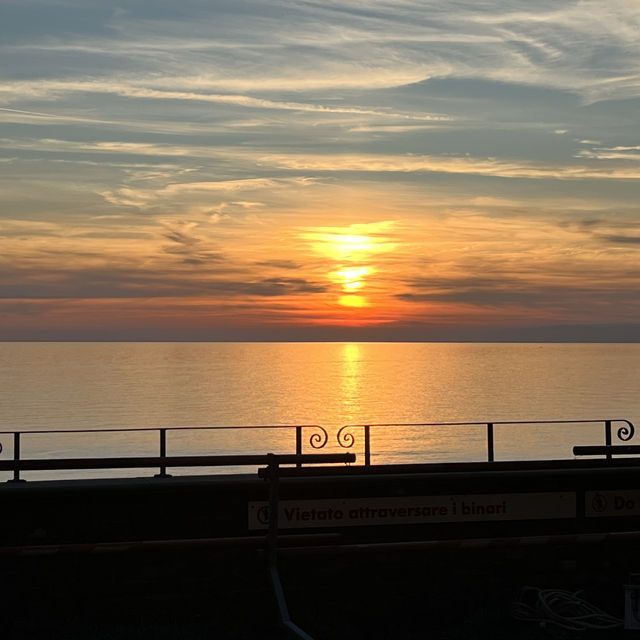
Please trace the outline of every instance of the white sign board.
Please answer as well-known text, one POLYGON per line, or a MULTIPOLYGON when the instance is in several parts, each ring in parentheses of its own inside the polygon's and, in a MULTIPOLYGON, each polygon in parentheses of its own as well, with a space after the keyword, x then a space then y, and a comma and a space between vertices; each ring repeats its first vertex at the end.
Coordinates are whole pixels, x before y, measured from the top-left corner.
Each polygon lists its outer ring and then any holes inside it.
POLYGON ((599 517, 622 516, 640 515, 640 490, 604 490, 602 491, 589 491, 585 492, 585 515, 588 517, 599 517))
MULTIPOLYGON (((304 500, 284 500, 279 502, 278 523, 279 528, 315 528, 357 526, 509 520, 572 518, 576 516, 576 494, 567 492, 538 493, 384 497, 304 500)), ((263 529, 268 527, 268 502, 249 502, 248 507, 248 519, 249 529, 263 529)))

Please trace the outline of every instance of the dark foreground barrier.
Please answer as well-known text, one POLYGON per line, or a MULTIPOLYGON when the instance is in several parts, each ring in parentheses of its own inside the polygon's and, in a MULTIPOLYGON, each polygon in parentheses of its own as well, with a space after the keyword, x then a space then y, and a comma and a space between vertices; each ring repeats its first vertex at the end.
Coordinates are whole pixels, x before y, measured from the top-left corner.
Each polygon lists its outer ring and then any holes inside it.
MULTIPOLYGON (((16 477, 20 470, 45 470, 147 468, 161 466, 159 477, 167 478, 166 468, 173 467, 248 466, 266 465, 264 476, 269 485, 268 510, 265 517, 268 521, 268 532, 266 537, 210 539, 207 545, 234 546, 257 542, 265 544, 268 562, 268 570, 282 625, 301 640, 312 640, 308 634, 294 623, 291 619, 278 568, 278 548, 279 478, 280 465, 324 464, 355 462, 356 456, 350 453, 332 454, 316 454, 192 456, 131 457, 80 459, 57 459, 41 460, 17 459, 0 462, 0 470, 14 471, 14 479, 9 482, 20 484, 27 482, 16 477)), ((76 552, 98 552, 110 546, 112 552, 117 545, 107 543, 100 545, 73 544, 58 546, 57 551, 76 552)), ((52 552, 52 547, 39 546, 12 548, 0 548, 0 555, 52 552)), ((154 549, 153 541, 138 543, 128 543, 127 549, 141 548, 154 549)), ((187 540, 175 540, 173 545, 184 545, 187 540)), ((160 541, 167 548, 172 541, 160 541)), ((119 550, 124 550, 123 544, 119 550)))
MULTIPOLYGON (((48 460, 24 459, 14 451, 14 460, 0 461, 0 470, 13 471, 14 480, 0 485, 0 553, 8 560, 39 557, 74 556, 97 558, 116 551, 129 551, 132 558, 203 552, 219 553, 219 576, 251 566, 248 550, 262 551, 268 562, 268 574, 283 625, 302 639, 310 637, 292 622, 280 582, 278 561, 313 566, 316 573, 328 572, 327 557, 338 576, 360 571, 363 581, 376 582, 376 562, 388 563, 391 570, 408 576, 406 560, 397 559, 398 552, 427 568, 446 556, 448 565, 440 568, 437 578, 444 586, 457 575, 464 582, 471 551, 479 563, 501 562, 517 553, 535 568, 548 557, 566 562, 559 548, 604 565, 625 552, 625 569, 639 566, 635 549, 640 530, 640 460, 626 456, 638 453, 634 445, 612 445, 612 421, 605 421, 605 446, 574 448, 577 459, 513 461, 497 461, 491 456, 480 462, 383 465, 328 466, 323 464, 353 462, 351 454, 215 456, 166 456, 124 458, 48 460), (133 468, 160 470, 155 477, 86 480, 22 481, 21 472, 64 469, 133 468), (257 474, 170 476, 166 471, 175 467, 243 466, 263 466, 257 474), (228 555, 238 561, 229 569, 225 564, 228 555)), ((631 427, 618 437, 622 440, 634 432, 631 427)), ((295 600, 296 620, 302 604, 295 600)), ((126 570, 126 559, 117 564, 126 570)), ((431 596, 438 598, 436 585, 431 596)))

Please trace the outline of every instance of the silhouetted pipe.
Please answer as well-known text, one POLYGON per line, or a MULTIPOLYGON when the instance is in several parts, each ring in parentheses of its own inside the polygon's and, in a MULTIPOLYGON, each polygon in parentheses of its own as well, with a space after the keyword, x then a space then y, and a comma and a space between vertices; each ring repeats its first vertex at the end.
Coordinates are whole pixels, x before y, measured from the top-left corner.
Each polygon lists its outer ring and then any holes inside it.
MULTIPOLYGON (((269 465, 270 459, 267 455, 261 454, 243 455, 183 456, 153 457, 128 457, 82 458, 35 459, 6 460, 0 462, 0 471, 55 470, 95 469, 138 468, 171 467, 224 466, 252 466, 269 465)), ((355 455, 350 453, 342 454, 318 454, 285 454, 276 456, 278 464, 283 465, 335 463, 355 462, 355 455)))
POLYGON ((604 455, 610 460, 612 455, 631 454, 640 455, 640 445, 581 445, 573 447, 573 452, 575 456, 592 455, 604 455))

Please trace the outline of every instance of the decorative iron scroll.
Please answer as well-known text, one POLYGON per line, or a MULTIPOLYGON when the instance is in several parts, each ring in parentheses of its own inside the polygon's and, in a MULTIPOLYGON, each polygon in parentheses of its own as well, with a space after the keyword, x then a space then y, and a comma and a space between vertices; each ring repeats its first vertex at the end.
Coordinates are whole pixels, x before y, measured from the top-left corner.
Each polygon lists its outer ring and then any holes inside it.
POLYGON ((622 426, 617 430, 617 436, 619 440, 624 441, 629 441, 634 436, 635 432, 635 428, 633 424, 629 421, 623 421, 627 424, 622 426))
POLYGON ((328 433, 326 429, 318 425, 314 425, 312 428, 321 431, 319 432, 315 432, 310 435, 309 442, 310 446, 315 449, 320 449, 324 447, 327 443, 328 439, 328 433))
POLYGON ((354 445, 355 439, 355 435, 349 430, 352 428, 351 425, 345 425, 339 429, 336 435, 339 446, 343 448, 350 448, 354 445))

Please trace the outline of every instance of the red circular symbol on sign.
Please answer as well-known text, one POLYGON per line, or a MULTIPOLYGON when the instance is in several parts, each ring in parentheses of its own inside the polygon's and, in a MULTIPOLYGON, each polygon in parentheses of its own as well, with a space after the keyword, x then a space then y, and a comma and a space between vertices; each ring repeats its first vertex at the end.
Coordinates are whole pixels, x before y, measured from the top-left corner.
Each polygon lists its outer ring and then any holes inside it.
POLYGON ((268 524, 269 520, 269 510, 267 506, 263 506, 258 509, 257 516, 258 521, 262 524, 268 524))

